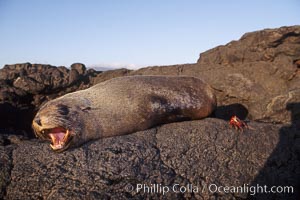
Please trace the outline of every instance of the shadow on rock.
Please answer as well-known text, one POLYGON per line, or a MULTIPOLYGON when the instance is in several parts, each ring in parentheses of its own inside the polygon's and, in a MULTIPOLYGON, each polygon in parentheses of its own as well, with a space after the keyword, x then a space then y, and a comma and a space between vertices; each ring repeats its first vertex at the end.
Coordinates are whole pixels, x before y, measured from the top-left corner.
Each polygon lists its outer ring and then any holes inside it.
POLYGON ((31 107, 21 109, 14 106, 9 103, 1 103, 0 106, 0 112, 1 110, 0 119, 0 130, 2 130, 0 134, 8 134, 12 131, 9 130, 13 128, 13 133, 16 134, 20 134, 24 136, 29 138, 33 138, 35 136, 34 135, 31 128, 31 122, 33 118, 34 114, 34 110, 33 107, 29 108, 31 107))
POLYGON ((243 105, 238 103, 234 103, 236 104, 232 104, 223 106, 218 106, 214 113, 215 116, 214 117, 228 121, 232 116, 236 115, 238 118, 243 120, 246 119, 246 118, 248 114, 248 109, 243 105))
POLYGON ((287 105, 286 109, 291 112, 292 120, 292 124, 289 126, 284 126, 280 129, 279 134, 279 141, 276 147, 255 179, 252 183, 253 188, 257 188, 255 192, 250 192, 248 198, 251 199, 300 199, 300 129, 299 125, 300 119, 300 103, 291 103, 287 105))

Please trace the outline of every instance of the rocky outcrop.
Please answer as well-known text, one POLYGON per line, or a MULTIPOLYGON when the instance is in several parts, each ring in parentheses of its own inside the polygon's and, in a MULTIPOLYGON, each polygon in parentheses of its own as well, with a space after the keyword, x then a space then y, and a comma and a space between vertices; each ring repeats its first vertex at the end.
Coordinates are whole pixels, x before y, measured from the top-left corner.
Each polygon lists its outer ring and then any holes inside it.
MULTIPOLYGON (((300 153, 299 132, 293 127, 284 127, 276 125, 252 122, 247 123, 252 128, 243 132, 239 132, 229 128, 227 122, 217 119, 208 118, 203 120, 168 124, 163 126, 125 136, 108 138, 91 142, 79 148, 69 150, 60 154, 51 151, 48 143, 44 143, 36 140, 24 141, 17 144, 7 142, 6 146, 2 146, 0 153, 1 158, 6 158, 12 155, 12 159, 5 165, 0 174, 9 175, 11 181, 1 179, 5 187, 5 198, 11 199, 148 199, 245 199, 249 194, 241 192, 232 193, 220 192, 214 193, 215 185, 222 186, 265 185, 270 186, 293 186, 294 190, 293 194, 284 193, 270 194, 266 196, 259 194, 253 196, 259 199, 295 199, 299 196, 300 162, 299 157, 300 153), (151 184, 161 184, 160 186, 170 187, 170 191, 163 195, 162 192, 149 192, 142 190, 137 190, 137 184, 145 184, 151 188, 151 184), (171 191, 176 183, 188 189, 185 193, 171 191)), ((180 189, 175 185, 175 190, 180 189)))
MULTIPOLYGON (((292 119, 300 119, 300 112, 299 108, 295 108, 294 116, 291 116, 287 108, 288 104, 300 102, 300 26, 295 26, 291 27, 284 27, 277 29, 268 29, 245 34, 240 40, 231 42, 223 46, 217 47, 201 54, 199 59, 196 64, 170 66, 164 67, 154 67, 137 70, 130 74, 157 75, 162 74, 195 76, 203 79, 212 85, 216 92, 219 106, 239 104, 246 108, 250 119, 271 122, 286 123, 290 123, 292 119)), ((239 112, 235 110, 231 110, 232 113, 239 112)))
POLYGON ((213 70, 214 78, 206 76, 220 93, 219 98, 222 105, 234 102, 239 102, 244 104, 249 110, 249 114, 252 119, 276 122, 287 122, 291 121, 290 115, 286 110, 287 104, 300 101, 300 67, 298 63, 300 59, 300 25, 293 27, 284 27, 277 29, 269 29, 245 34, 240 40, 231 42, 224 46, 220 46, 201 54, 198 64, 202 71, 208 70, 215 67, 218 70, 213 70))
POLYGON ((99 74, 93 70, 86 70, 86 68, 83 64, 75 63, 68 69, 64 67, 58 67, 47 65, 24 63, 26 64, 6 65, 0 71, 0 79, 4 84, 1 85, 0 91, 1 97, 0 102, 8 102, 15 106, 30 105, 39 106, 45 99, 48 100, 76 90, 84 89, 90 86, 91 78, 99 74))

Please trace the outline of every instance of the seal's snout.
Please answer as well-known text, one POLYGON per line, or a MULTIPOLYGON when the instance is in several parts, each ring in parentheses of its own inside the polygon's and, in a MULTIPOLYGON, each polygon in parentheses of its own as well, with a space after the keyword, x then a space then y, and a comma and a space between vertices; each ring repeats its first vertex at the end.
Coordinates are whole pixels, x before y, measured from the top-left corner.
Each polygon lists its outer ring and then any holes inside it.
POLYGON ((57 152, 63 151, 69 147, 74 135, 74 131, 69 130, 71 129, 66 124, 66 117, 69 113, 69 108, 63 105, 53 106, 47 105, 41 108, 34 118, 32 122, 32 127, 34 132, 36 136, 44 140, 47 140, 51 142, 50 145, 52 149, 57 152))
POLYGON ((42 121, 38 115, 36 115, 33 120, 32 123, 32 128, 36 136, 36 137, 45 138, 43 139, 47 138, 42 134, 42 121))
POLYGON ((36 115, 33 120, 32 123, 32 127, 35 132, 38 132, 39 131, 39 127, 43 126, 42 125, 42 123, 40 117, 37 115, 36 115))

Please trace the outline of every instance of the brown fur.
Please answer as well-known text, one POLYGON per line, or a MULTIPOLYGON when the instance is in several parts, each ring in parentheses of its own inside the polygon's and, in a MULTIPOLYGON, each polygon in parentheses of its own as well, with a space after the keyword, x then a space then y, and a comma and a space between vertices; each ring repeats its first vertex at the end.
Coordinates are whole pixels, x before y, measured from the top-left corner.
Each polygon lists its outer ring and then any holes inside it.
POLYGON ((47 139, 42 133, 42 130, 58 127, 63 127, 71 132, 73 137, 69 146, 78 146, 90 140, 101 138, 127 134, 147 129, 156 125, 178 121, 198 119, 204 118, 210 115, 216 107, 216 100, 211 88, 205 83, 199 79, 194 77, 156 76, 130 76, 126 77, 116 78, 96 85, 88 89, 68 94, 47 103, 40 109, 33 121, 33 127, 37 135, 42 138, 47 139))

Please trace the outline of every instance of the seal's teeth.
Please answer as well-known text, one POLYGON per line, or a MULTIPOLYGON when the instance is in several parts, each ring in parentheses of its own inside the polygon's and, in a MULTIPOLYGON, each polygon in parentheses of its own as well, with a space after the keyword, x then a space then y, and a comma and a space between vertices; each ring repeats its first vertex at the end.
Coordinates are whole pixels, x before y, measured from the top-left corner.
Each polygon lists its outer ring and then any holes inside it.
POLYGON ((50 147, 54 150, 58 150, 63 148, 63 144, 54 145, 50 144, 50 147))
POLYGON ((50 137, 53 144, 54 145, 55 145, 57 140, 56 140, 55 136, 54 136, 51 134, 49 134, 50 137))
POLYGON ((56 148, 54 145, 50 144, 50 146, 54 151, 56 148))
POLYGON ((66 133, 62 141, 63 142, 65 143, 69 137, 70 135, 70 131, 68 130, 66 130, 66 133))

